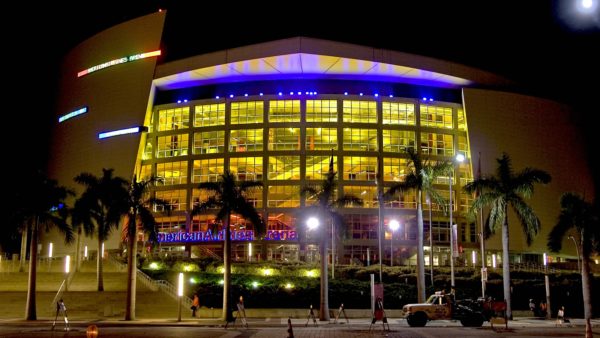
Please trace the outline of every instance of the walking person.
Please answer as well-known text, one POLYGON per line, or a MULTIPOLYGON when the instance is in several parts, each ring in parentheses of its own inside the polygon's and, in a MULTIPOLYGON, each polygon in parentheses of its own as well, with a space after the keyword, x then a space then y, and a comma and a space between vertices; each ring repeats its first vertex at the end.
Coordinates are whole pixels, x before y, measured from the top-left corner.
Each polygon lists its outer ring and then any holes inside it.
POLYGON ((62 314, 64 318, 65 326, 64 330, 69 332, 69 324, 68 319, 66 306, 62 298, 57 302, 56 307, 56 314, 55 319, 52 326, 52 330, 54 330, 58 316, 62 314))
POLYGON ((199 302, 199 298, 197 294, 194 294, 192 305, 191 307, 192 311, 192 317, 196 317, 196 311, 199 310, 200 305, 199 302))
POLYGON ((537 312, 536 305, 533 299, 529 299, 529 307, 532 312, 533 316, 536 317, 537 317, 538 313, 537 312))
POLYGON ((561 307, 558 311, 556 322, 556 326, 561 326, 562 328, 564 321, 564 306, 561 306, 561 307))

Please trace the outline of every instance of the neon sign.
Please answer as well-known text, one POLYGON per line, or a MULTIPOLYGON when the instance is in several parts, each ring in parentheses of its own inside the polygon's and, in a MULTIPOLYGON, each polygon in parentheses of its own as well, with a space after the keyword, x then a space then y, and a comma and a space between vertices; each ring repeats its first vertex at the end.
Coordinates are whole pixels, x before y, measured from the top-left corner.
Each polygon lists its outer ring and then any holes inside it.
POLYGON ((137 126, 139 127, 135 127, 123 129, 107 132, 103 132, 98 134, 98 138, 101 139, 107 138, 120 135, 136 133, 137 133, 149 130, 144 126, 137 126))
POLYGON ((86 106, 84 107, 59 117, 58 122, 60 123, 64 121, 74 117, 85 113, 88 111, 88 107, 86 106))
MULTIPOLYGON (((224 231, 222 230, 214 233, 210 230, 205 231, 187 232, 182 231, 170 233, 159 232, 158 236, 158 242, 163 243, 179 243, 202 242, 213 242, 222 241, 224 237, 224 231)), ((287 230, 268 230, 264 239, 272 241, 293 240, 298 240, 297 231, 287 230)), ((242 241, 254 241, 254 230, 235 231, 231 231, 231 240, 242 241)))
POLYGON ((123 57, 103 63, 89 68, 81 71, 77 73, 77 77, 81 77, 96 71, 116 65, 138 60, 150 57, 157 56, 161 55, 161 50, 157 50, 155 51, 132 55, 131 56, 123 57))

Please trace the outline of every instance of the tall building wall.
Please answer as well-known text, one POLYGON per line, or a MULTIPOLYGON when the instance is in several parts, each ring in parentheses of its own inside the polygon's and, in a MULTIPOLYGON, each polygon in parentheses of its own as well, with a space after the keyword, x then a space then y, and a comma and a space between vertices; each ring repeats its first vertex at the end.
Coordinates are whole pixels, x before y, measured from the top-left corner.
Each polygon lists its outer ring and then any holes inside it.
MULTIPOLYGON (((463 92, 465 110, 469 127, 469 135, 475 173, 477 169, 477 155, 481 153, 481 174, 494 174, 497 166, 496 159, 506 152, 512 160, 513 168, 518 171, 528 167, 532 167, 545 170, 553 177, 549 185, 536 185, 534 195, 530 202, 541 221, 541 231, 528 248, 521 226, 512 211, 509 219, 511 251, 540 253, 546 251, 547 235, 556 222, 559 211, 559 200, 562 193, 571 191, 580 193, 591 199, 594 194, 594 185, 585 152, 583 137, 574 125, 573 112, 566 106, 549 100, 517 94, 488 90, 465 88, 463 92)), ((499 232, 487 243, 490 248, 501 249, 501 236, 499 232)), ((576 252, 572 242, 563 242, 563 252, 574 256, 576 252)))
MULTIPOLYGON (((165 12, 157 12, 110 28, 81 43, 65 57, 61 73, 60 94, 57 102, 48 170, 48 175, 58 180, 60 184, 71 187, 80 193, 81 187, 72 180, 80 172, 89 172, 100 176, 103 168, 114 168, 116 175, 130 179, 133 173, 140 141, 140 134, 135 134, 100 140, 97 135, 102 132, 143 125, 147 109, 157 57, 134 60, 100 69, 78 78, 78 72, 114 60, 133 55, 159 50, 165 16, 165 12), (59 117, 86 106, 86 113, 58 123, 59 117)), ((61 242, 55 235, 51 235, 46 241, 61 242)), ((70 250, 61 245, 56 247, 56 253, 61 254, 60 250, 70 250)))

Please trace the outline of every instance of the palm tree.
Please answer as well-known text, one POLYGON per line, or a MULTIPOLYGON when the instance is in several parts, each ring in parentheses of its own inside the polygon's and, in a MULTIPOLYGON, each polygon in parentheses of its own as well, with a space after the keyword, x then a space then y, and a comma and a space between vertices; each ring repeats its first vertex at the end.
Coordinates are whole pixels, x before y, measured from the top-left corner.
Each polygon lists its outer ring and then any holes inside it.
POLYGON ((192 211, 192 216, 203 212, 209 209, 217 209, 216 217, 222 221, 224 233, 223 255, 224 261, 224 270, 223 307, 222 318, 228 322, 232 321, 233 319, 230 309, 231 301, 230 293, 231 279, 231 245, 230 218, 233 213, 241 215, 245 219, 250 221, 253 225, 258 237, 264 233, 265 227, 262 219, 252 204, 247 199, 246 194, 252 189, 258 187, 262 187, 262 182, 252 181, 237 181, 236 176, 226 169, 217 182, 204 182, 199 184, 197 188, 207 191, 212 194, 207 200, 195 205, 192 211))
MULTIPOLYGON (((335 178, 337 174, 333 169, 333 156, 330 161, 329 170, 325 179, 319 188, 308 186, 302 188, 301 193, 304 196, 309 196, 316 201, 316 204, 308 207, 306 215, 311 215, 316 214, 319 219, 323 220, 327 219, 331 220, 333 229, 337 228, 340 229, 343 225, 343 217, 336 210, 350 204, 354 204, 362 206, 363 202, 362 200, 351 195, 347 195, 336 199, 337 182, 335 178)), ((327 227, 323 227, 319 235, 321 240, 319 248, 320 248, 321 267, 320 272, 320 306, 319 315, 321 321, 329 321, 328 286, 327 249, 328 237, 328 231, 327 227)), ((336 236, 336 232, 332 230, 332 236, 336 236)), ((334 255, 332 252, 332 262, 334 255)))
POLYGON ((154 176, 138 182, 134 176, 129 189, 126 233, 127 249, 128 275, 128 282, 126 303, 125 320, 135 320, 136 288, 137 250, 137 241, 136 230, 138 226, 148 235, 150 243, 155 243, 157 239, 156 222, 151 209, 155 206, 160 206, 163 210, 170 211, 170 207, 169 203, 161 199, 155 198, 149 195, 150 188, 158 182, 162 182, 162 179, 154 176))
POLYGON ((73 208, 71 211, 71 222, 72 230, 77 233, 76 242, 75 267, 75 271, 79 271, 81 264, 81 238, 83 235, 88 236, 92 236, 94 227, 89 211, 88 206, 92 205, 92 201, 85 200, 91 195, 87 194, 86 196, 76 200, 73 208))
POLYGON ((97 177, 89 173, 81 173, 73 179, 78 183, 84 185, 86 189, 81 196, 76 204, 79 209, 76 213, 80 218, 79 221, 84 223, 93 228, 98 240, 97 263, 97 287, 98 291, 104 291, 103 280, 103 276, 102 243, 107 240, 112 231, 118 228, 121 218, 127 211, 127 198, 128 194, 127 190, 128 182, 123 178, 113 176, 113 169, 102 169, 103 173, 102 177, 97 177))
POLYGON ((413 190, 417 193, 417 274, 418 302, 424 302, 426 298, 425 289, 425 274, 423 242, 423 215, 422 206, 424 193, 441 206, 445 205, 445 201, 435 188, 434 183, 439 176, 447 175, 453 169, 451 163, 447 162, 442 162, 430 163, 422 159, 421 155, 412 148, 407 149, 409 157, 407 165, 408 173, 403 181, 391 186, 385 194, 387 200, 398 193, 402 193, 413 190))
POLYGON ((528 245, 532 242, 533 238, 538 232, 540 228, 540 221, 530 206, 524 200, 531 197, 534 191, 534 183, 549 183, 551 179, 550 175, 545 171, 533 168, 526 168, 515 174, 512 168, 511 161, 507 154, 503 153, 502 157, 497 159, 498 165, 495 176, 482 177, 466 185, 463 189, 468 193, 473 194, 479 190, 479 196, 475 198, 469 212, 474 215, 480 208, 487 206, 491 208, 485 224, 492 234, 501 224, 502 228, 502 239, 503 257, 502 255, 504 297, 507 304, 506 316, 512 320, 510 285, 509 240, 508 207, 512 206, 522 226, 528 245))
MULTIPOLYGON (((73 194, 70 190, 58 184, 56 180, 48 179, 41 172, 36 172, 31 179, 25 182, 15 197, 18 207, 13 212, 14 217, 31 229, 29 274, 26 309, 26 320, 37 320, 36 308, 37 253, 38 241, 38 235, 41 229, 48 231, 53 227, 55 227, 64 234, 65 242, 70 243, 73 239, 72 229, 67 225, 64 203, 66 198, 73 194)), ((27 234, 27 229, 23 231, 27 234)))
POLYGON ((586 322, 586 338, 592 338, 592 329, 591 325, 592 307, 590 271, 590 266, 591 256, 593 252, 600 252, 600 216, 598 212, 591 203, 586 202, 582 197, 574 193, 565 193, 561 198, 560 202, 561 208, 557 223, 548 235, 548 247, 551 251, 556 252, 560 251, 562 247, 562 242, 566 234, 574 230, 579 240, 575 242, 578 247, 577 252, 581 252, 582 258, 582 268, 580 272, 582 276, 582 289, 584 304, 584 314, 586 322))

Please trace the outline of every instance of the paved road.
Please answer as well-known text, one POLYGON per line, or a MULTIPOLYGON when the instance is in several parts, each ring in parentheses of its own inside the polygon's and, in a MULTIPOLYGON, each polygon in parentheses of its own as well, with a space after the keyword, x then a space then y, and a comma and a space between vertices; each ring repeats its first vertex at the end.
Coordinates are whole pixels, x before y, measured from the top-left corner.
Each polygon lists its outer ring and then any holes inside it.
MULTIPOLYGON (((442 321, 430 322, 426 328, 411 328, 399 321, 391 320, 391 331, 383 331, 380 321, 369 332, 369 322, 354 320, 347 324, 320 324, 316 327, 312 326, 304 327, 306 320, 294 320, 293 329, 294 338, 339 338, 372 337, 428 338, 447 337, 557 337, 583 337, 583 326, 556 328, 550 321, 512 321, 510 330, 495 333, 488 324, 480 328, 466 328, 452 321, 442 321)), ((283 324, 287 320, 279 319, 274 319, 267 321, 251 320, 248 329, 237 327, 226 329, 208 322, 185 322, 181 323, 164 321, 160 322, 98 322, 94 323, 99 327, 99 337, 166 338, 176 337, 183 338, 248 338, 289 337, 288 326, 283 324)), ((26 322, 22 321, 5 321, 0 323, 0 337, 28 338, 33 337, 86 337, 86 328, 91 323, 80 321, 71 323, 71 328, 67 333, 63 329, 64 325, 57 325, 56 330, 51 331, 51 322, 47 321, 26 322)), ((600 337, 600 327, 594 326, 594 337, 600 337)))

